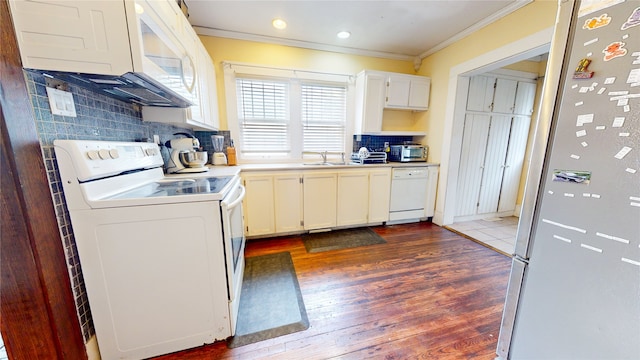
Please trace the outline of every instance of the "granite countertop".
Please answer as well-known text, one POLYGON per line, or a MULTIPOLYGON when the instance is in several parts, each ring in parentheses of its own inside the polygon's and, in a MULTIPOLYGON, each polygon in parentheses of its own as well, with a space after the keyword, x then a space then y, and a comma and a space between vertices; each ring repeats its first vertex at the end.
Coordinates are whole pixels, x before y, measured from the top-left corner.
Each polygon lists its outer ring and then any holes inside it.
POLYGON ((366 168, 387 167, 418 167, 439 166, 439 163, 419 162, 402 163, 396 162, 389 162, 391 163, 379 164, 344 164, 335 165, 337 164, 328 165, 309 163, 276 163, 254 164, 243 164, 238 166, 244 171, 266 171, 289 170, 311 170, 350 169, 366 168))
POLYGON ((362 165, 358 164, 332 165, 293 163, 272 163, 250 164, 244 164, 233 166, 218 165, 216 166, 208 164, 208 171, 199 173, 173 174, 166 174, 167 177, 185 178, 202 177, 228 176, 237 175, 244 171, 248 172, 255 171, 267 171, 306 170, 356 169, 360 168, 397 167, 420 167, 439 166, 439 163, 419 162, 413 162, 405 163, 392 162, 383 164, 366 164, 362 165))

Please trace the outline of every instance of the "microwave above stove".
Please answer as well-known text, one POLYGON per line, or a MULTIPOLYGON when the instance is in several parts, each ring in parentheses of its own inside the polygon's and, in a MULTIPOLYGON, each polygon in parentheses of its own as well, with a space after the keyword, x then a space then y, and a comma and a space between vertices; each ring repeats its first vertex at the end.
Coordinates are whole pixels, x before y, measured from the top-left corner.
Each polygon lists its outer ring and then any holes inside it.
POLYGON ((389 161, 396 162, 426 162, 428 153, 428 147, 421 145, 392 145, 390 148, 389 157, 389 161))

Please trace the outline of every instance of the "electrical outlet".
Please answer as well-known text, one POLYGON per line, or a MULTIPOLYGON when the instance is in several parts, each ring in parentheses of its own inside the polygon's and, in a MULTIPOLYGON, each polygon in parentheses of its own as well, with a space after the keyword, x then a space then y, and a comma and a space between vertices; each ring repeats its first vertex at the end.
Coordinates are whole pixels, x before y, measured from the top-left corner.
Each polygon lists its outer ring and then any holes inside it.
POLYGON ((46 89, 51 110, 52 115, 58 115, 72 117, 76 117, 76 112, 72 93, 48 87, 46 89))
POLYGON ((153 138, 154 143, 160 145, 160 139, 159 135, 155 135, 154 133, 153 138))

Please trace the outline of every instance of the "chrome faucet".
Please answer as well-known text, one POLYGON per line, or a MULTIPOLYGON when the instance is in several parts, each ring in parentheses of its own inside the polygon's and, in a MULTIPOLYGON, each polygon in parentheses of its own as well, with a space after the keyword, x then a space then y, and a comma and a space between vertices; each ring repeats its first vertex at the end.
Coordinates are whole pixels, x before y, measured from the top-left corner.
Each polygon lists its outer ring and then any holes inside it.
POLYGON ((346 164, 345 157, 345 152, 331 152, 326 150, 324 151, 304 151, 303 154, 316 154, 321 156, 322 160, 322 164, 329 164, 328 160, 328 156, 329 154, 336 155, 340 155, 342 160, 342 164, 346 164))

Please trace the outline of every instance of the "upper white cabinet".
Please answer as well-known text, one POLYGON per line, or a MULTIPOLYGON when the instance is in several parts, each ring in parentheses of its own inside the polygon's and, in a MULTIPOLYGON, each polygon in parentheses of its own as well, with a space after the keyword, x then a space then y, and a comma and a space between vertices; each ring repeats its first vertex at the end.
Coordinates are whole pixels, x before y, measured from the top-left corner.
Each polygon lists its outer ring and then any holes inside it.
POLYGON ((128 27, 124 1, 62 1, 58 0, 28 1, 13 1, 9 2, 18 40, 23 66, 26 68, 99 74, 120 75, 133 70, 128 27))
POLYGON ((397 74, 390 73, 387 78, 387 84, 385 104, 386 108, 418 110, 424 111, 428 109, 429 94, 430 88, 430 79, 426 77, 420 76, 397 74))
POLYGON ((197 35, 174 0, 121 0, 99 1, 63 0, 11 0, 9 3, 18 41, 22 61, 24 68, 48 71, 64 80, 122 100, 150 106, 179 106, 187 109, 168 111, 146 116, 145 120, 162 122, 162 119, 173 119, 172 124, 212 130, 218 129, 218 118, 215 73, 213 64, 197 35))
MULTIPOLYGON (((371 134, 382 133, 383 114, 385 109, 403 110, 424 111, 428 109, 430 85, 430 78, 422 76, 366 70, 358 73, 356 81, 355 130, 356 134, 371 134)), ((403 134, 398 133, 394 135, 425 135, 408 132, 403 134)))
POLYGON ((386 79, 384 75, 379 73, 370 73, 365 71, 360 73, 356 79, 356 98, 355 117, 356 121, 355 128, 357 133, 373 133, 380 132, 382 128, 382 123, 386 85, 386 79))

